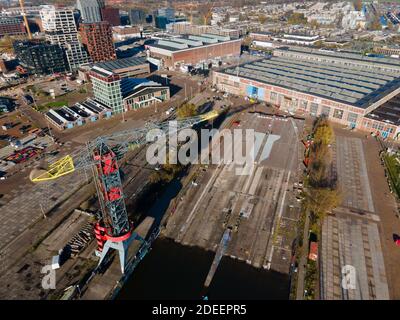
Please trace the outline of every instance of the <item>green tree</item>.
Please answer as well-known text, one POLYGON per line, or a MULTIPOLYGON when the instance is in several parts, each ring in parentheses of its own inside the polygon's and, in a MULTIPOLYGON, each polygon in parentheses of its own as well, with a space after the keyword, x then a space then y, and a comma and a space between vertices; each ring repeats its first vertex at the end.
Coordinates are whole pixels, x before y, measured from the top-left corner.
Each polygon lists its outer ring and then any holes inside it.
POLYGON ((322 221, 326 214, 330 212, 340 204, 341 197, 339 192, 337 189, 323 188, 309 188, 305 193, 305 205, 312 215, 313 224, 318 220, 322 221))
POLYGON ((181 119, 194 116, 197 115, 197 108, 194 104, 188 103, 186 103, 182 105, 177 109, 177 116, 180 120, 181 119))
POLYGON ((149 178, 151 183, 168 183, 174 179, 179 173, 182 169, 182 166, 179 164, 171 164, 169 163, 169 159, 167 159, 167 163, 162 165, 160 169, 151 174, 149 178))
POLYGON ((321 125, 315 128, 314 135, 314 142, 316 143, 320 143, 324 145, 328 145, 332 143, 334 138, 334 133, 332 127, 326 122, 321 125))

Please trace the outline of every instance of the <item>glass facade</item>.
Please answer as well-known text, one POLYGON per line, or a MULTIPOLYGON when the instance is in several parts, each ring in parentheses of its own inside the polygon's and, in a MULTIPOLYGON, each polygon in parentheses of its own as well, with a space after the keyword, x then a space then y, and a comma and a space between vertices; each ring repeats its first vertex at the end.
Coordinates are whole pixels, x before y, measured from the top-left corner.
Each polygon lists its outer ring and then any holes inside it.
POLYGON ((123 112, 122 93, 121 94, 120 80, 108 81, 103 80, 92 76, 91 78, 93 86, 93 93, 96 100, 102 103, 112 109, 113 113, 115 114, 123 112))

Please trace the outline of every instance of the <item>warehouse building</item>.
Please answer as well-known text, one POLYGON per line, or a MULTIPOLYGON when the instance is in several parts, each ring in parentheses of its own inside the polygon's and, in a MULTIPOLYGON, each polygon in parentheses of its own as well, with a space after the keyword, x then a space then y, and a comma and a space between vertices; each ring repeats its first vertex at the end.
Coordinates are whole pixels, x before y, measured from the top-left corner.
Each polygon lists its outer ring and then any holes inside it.
POLYGON ((238 94, 264 101, 289 112, 301 112, 316 116, 323 114, 327 116, 330 120, 350 127, 377 133, 385 137, 397 137, 399 130, 396 121, 388 119, 390 113, 395 113, 400 91, 400 63, 394 59, 376 59, 348 53, 311 50, 296 50, 288 49, 278 49, 274 51, 274 56, 233 67, 229 67, 213 73, 213 83, 221 90, 234 94, 238 94))
POLYGON ((159 83, 145 79, 138 79, 129 78, 121 80, 121 86, 123 101, 126 110, 135 110, 152 106, 158 103, 161 103, 170 99, 170 91, 168 86, 164 86, 159 83))
POLYGON ((70 107, 64 106, 58 109, 52 109, 48 111, 45 115, 46 120, 59 130, 63 130, 72 128, 76 126, 81 126, 89 122, 93 122, 99 119, 104 118, 111 118, 111 110, 98 102, 88 98, 85 102, 77 103, 70 107))
POLYGON ((319 41, 323 40, 325 38, 322 38, 318 35, 296 34, 282 34, 284 35, 276 36, 272 36, 272 40, 276 42, 282 43, 290 45, 307 46, 312 46, 316 44, 319 41))
POLYGON ((159 59, 161 62, 161 66, 171 69, 179 68, 185 65, 194 65, 204 63, 214 59, 221 59, 225 57, 229 57, 240 56, 241 48, 241 39, 236 39, 232 40, 230 37, 211 34, 201 34, 167 38, 158 40, 157 43, 145 45, 151 58, 159 59))

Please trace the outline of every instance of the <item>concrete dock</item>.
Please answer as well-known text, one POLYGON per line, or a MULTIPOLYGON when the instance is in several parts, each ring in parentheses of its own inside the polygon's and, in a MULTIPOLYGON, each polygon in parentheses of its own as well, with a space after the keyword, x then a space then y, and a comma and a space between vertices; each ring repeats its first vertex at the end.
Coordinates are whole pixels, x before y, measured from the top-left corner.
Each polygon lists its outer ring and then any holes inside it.
MULTIPOLYGON (((296 233, 296 225, 300 209, 293 186, 300 178, 302 154, 303 150, 300 140, 303 124, 303 120, 252 113, 243 113, 239 115, 241 129, 254 129, 257 134, 263 134, 254 162, 243 165, 232 164, 209 165, 207 169, 200 170, 195 182, 181 198, 168 221, 164 235, 185 245, 198 246, 210 250, 217 251, 226 228, 232 228, 232 235, 224 255, 242 260, 256 267, 271 268, 284 273, 288 273, 291 255, 292 243, 296 233), (247 174, 240 174, 244 169, 247 174)), ((236 139, 232 147, 236 152, 239 148, 236 139)))
MULTIPOLYGON (((142 241, 134 240, 131 244, 128 250, 127 266, 125 276, 121 272, 120 263, 118 255, 114 253, 114 258, 109 266, 103 274, 97 274, 92 278, 87 287, 87 288, 80 298, 83 300, 102 300, 109 299, 120 286, 122 285, 129 275, 131 264, 134 263, 134 259, 142 245, 142 241)), ((154 221, 153 217, 147 217, 143 222, 138 225, 138 227, 133 231, 143 238, 147 237, 154 221)))

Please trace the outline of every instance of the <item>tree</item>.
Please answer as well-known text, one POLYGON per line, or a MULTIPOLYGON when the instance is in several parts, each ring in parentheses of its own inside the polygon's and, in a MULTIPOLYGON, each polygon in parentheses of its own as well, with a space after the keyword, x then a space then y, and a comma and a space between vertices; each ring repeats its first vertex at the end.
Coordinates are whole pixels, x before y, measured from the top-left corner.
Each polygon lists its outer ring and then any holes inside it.
POLYGON ((180 106, 177 110, 177 117, 180 119, 195 116, 197 113, 197 108, 194 104, 188 103, 184 103, 184 104, 180 106))
POLYGON ((362 7, 362 0, 354 0, 353 3, 354 7, 356 11, 361 11, 362 7))
POLYGON ((320 125, 315 129, 314 134, 314 142, 316 143, 320 143, 324 145, 328 145, 332 143, 334 138, 334 133, 332 127, 327 123, 322 124, 324 125, 320 125))
POLYGON ((380 22, 379 16, 376 15, 371 23, 369 27, 370 30, 381 30, 382 28, 382 26, 380 22))
POLYGON ((179 173, 182 169, 182 166, 179 164, 171 164, 169 163, 169 159, 167 157, 167 163, 163 164, 159 170, 151 174, 149 178, 151 183, 168 183, 174 179, 179 173))
POLYGON ((320 26, 321 25, 317 22, 318 21, 314 19, 310 21, 309 26, 314 29, 318 29, 320 26))
POLYGON ((323 188, 309 188, 307 192, 305 192, 305 204, 308 210, 312 213, 314 222, 318 220, 322 221, 326 214, 332 211, 336 207, 340 204, 341 197, 339 192, 337 189, 323 188))
POLYGON ((265 15, 264 14, 260 14, 258 17, 259 23, 261 24, 265 24, 265 23, 267 19, 265 15))
POLYGON ((300 24, 306 24, 307 22, 307 17, 306 19, 303 13, 299 13, 295 12, 291 14, 288 19, 288 23, 291 24, 297 25, 300 24))

